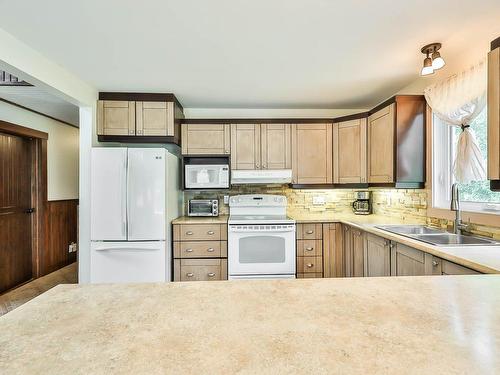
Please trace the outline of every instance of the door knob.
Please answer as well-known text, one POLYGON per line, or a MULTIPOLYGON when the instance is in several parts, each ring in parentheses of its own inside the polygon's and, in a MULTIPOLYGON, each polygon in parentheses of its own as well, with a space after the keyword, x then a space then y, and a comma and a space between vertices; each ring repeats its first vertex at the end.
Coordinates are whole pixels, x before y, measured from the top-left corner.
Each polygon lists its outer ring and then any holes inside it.
POLYGON ((24 212, 28 214, 34 213, 35 211, 35 209, 33 208, 29 208, 24 211, 24 212))

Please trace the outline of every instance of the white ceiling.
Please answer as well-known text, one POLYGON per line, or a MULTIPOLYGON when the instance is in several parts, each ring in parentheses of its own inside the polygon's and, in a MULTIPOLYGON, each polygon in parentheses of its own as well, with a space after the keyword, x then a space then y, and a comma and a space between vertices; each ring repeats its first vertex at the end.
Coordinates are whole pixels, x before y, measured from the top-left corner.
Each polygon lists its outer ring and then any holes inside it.
POLYGON ((448 62, 447 69, 459 64, 467 45, 487 45, 493 38, 500 35, 500 0, 446 0, 432 1, 410 0, 353 0, 349 1, 315 0, 105 0, 68 1, 64 0, 31 1, 27 0, 2 0, 0 4, 16 17, 2 17, 1 27, 102 91, 131 91, 174 92, 185 107, 215 108, 366 108, 380 102, 416 79, 424 56, 418 51, 422 45, 436 41, 443 42, 442 54, 448 62))
POLYGON ((40 88, 33 86, 0 86, 0 98, 7 100, 14 103, 65 122, 75 126, 79 126, 79 108, 76 106, 66 101, 48 93, 40 88))

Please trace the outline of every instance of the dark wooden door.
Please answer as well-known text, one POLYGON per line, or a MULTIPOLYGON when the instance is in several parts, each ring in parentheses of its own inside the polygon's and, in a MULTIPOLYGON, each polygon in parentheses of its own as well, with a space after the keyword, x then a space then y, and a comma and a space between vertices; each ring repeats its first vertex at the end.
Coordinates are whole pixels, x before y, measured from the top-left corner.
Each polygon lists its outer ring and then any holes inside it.
POLYGON ((31 207, 31 139, 0 133, 0 293, 32 278, 32 250, 31 215, 29 211, 31 207))

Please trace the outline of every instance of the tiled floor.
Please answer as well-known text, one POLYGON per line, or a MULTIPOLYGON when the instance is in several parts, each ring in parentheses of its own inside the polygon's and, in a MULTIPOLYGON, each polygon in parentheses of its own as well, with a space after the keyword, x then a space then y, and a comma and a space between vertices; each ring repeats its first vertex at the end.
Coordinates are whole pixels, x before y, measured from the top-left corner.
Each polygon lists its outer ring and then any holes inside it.
POLYGON ((0 316, 7 313, 12 310, 21 305, 59 284, 77 283, 77 263, 74 263, 59 270, 35 280, 2 295, 0 295, 0 316))

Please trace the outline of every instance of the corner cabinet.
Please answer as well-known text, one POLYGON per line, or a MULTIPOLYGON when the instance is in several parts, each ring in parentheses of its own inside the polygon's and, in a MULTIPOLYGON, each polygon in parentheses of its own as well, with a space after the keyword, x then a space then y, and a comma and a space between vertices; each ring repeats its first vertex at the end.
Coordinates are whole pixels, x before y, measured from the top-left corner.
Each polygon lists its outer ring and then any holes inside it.
POLYGON ((488 129, 488 178, 491 182, 491 190, 500 191, 500 38, 492 43, 492 49, 488 56, 488 87, 487 91, 488 129))
POLYGON ((323 275, 325 278, 336 277, 345 277, 345 268, 344 253, 342 245, 342 234, 341 225, 337 223, 330 223, 328 224, 323 224, 323 275))
POLYGON ((398 95, 370 111, 367 124, 367 164, 368 184, 391 184, 398 188, 423 188, 425 183, 425 134, 426 128, 425 119, 426 105, 425 98, 420 95, 398 95))
POLYGON ((284 169, 291 169, 291 133, 292 125, 288 124, 231 124, 231 169, 235 170, 284 169))
POLYGON ((294 124, 292 130, 292 168, 293 172, 292 183, 300 185, 303 184, 329 184, 333 183, 333 169, 332 132, 333 124, 329 123, 312 123, 308 124, 294 124))
POLYGON ((334 183, 338 184, 353 183, 367 183, 367 118, 354 119, 356 120, 345 121, 333 124, 333 160, 334 170, 333 175, 334 179, 334 183))
POLYGON ((395 104, 391 104, 369 116, 368 121, 368 181, 371 183, 390 183, 394 182, 394 147, 395 138, 394 130, 395 118, 394 114, 395 110, 395 104))
POLYGON ((139 142, 144 143, 151 142, 180 144, 180 122, 183 118, 183 109, 173 94, 112 93, 99 93, 99 100, 97 104, 97 133, 99 142, 139 142))

